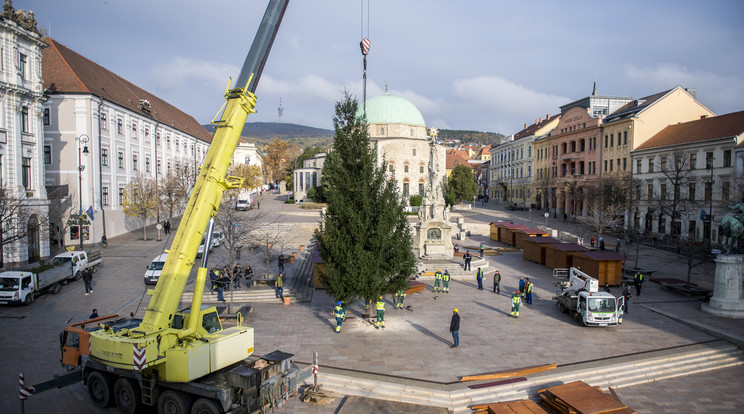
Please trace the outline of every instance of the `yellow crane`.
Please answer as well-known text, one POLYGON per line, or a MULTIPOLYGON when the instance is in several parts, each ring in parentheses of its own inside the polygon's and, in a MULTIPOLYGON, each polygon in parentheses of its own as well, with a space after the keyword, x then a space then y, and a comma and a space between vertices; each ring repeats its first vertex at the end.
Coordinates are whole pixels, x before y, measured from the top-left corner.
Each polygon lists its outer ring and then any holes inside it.
MULTIPOLYGON (((218 412, 231 410, 236 406, 250 406, 250 370, 254 369, 243 363, 254 351, 253 329, 249 327, 235 327, 223 329, 215 307, 202 307, 201 301, 207 276, 206 255, 197 272, 193 300, 189 309, 178 310, 179 303, 197 254, 198 247, 207 227, 207 246, 211 241, 213 219, 217 213, 224 190, 241 186, 241 178, 225 176, 247 116, 255 111, 256 98, 254 93, 289 0, 270 0, 253 43, 233 88, 228 84, 225 103, 216 121, 216 130, 155 289, 147 292, 152 297, 139 326, 118 329, 108 326, 90 333, 90 357, 83 364, 83 377, 93 403, 103 407, 115 402, 121 412, 137 412, 144 405, 156 405, 161 413, 218 412), (214 388, 215 375, 230 377, 232 381, 224 381, 227 385, 214 388)), ((283 363, 290 355, 276 351, 268 360, 283 363)))

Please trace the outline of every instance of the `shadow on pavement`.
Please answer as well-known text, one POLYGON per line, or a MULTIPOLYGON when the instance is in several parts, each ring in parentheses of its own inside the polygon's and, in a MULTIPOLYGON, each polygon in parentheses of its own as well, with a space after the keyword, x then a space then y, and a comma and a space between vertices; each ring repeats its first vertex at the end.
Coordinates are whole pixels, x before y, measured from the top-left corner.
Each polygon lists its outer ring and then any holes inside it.
POLYGON ((328 318, 321 315, 321 311, 315 311, 314 314, 316 318, 322 322, 330 327, 330 328, 335 329, 335 326, 328 318))
POLYGON ((490 310, 506 315, 510 315, 507 312, 497 308, 490 305, 485 304, 480 302, 475 302, 475 304, 476 304, 490 310))
POLYGON ((439 341, 448 345, 450 345, 451 341, 445 339, 437 335, 426 328, 422 326, 412 322, 409 321, 407 322, 417 330, 425 335, 433 338, 438 340, 439 341))

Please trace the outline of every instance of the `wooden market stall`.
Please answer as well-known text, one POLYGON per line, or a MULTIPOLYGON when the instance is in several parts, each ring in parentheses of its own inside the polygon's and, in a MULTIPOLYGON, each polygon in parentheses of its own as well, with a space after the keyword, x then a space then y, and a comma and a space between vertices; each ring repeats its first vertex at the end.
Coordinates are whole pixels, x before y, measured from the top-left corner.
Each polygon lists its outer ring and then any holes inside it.
POLYGON ((608 251, 585 251, 579 252, 571 253, 572 266, 576 267, 580 266, 582 271, 599 280, 600 287, 607 283, 611 286, 620 286, 622 281, 623 256, 617 253, 608 251))
POLYGON ((545 256, 545 266, 546 266, 552 269, 557 268, 567 268, 572 266, 572 258, 569 253, 589 251, 589 249, 581 245, 574 243, 562 243, 558 244, 552 244, 546 245, 545 256))
POLYGON ((547 231, 537 228, 523 228, 519 229, 515 229, 512 231, 515 243, 514 246, 519 249, 523 249, 522 241, 530 238, 541 237, 547 237, 550 235, 547 231))
POLYGON ((551 237, 534 237, 532 238, 525 238, 521 240, 521 243, 523 251, 523 259, 531 261, 540 264, 545 264, 545 256, 546 246, 552 244, 563 243, 559 240, 551 237))
POLYGON ((528 228, 528 226, 521 224, 515 224, 506 222, 498 223, 498 241, 514 247, 515 243, 513 231, 516 229, 521 229, 528 228))

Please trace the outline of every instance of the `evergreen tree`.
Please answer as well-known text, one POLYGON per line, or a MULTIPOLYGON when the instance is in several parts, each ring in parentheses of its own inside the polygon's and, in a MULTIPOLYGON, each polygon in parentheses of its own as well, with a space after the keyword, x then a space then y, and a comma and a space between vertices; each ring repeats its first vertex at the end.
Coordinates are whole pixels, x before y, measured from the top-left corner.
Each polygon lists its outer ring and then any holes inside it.
POLYGON ((463 165, 458 165, 453 170, 450 176, 447 180, 446 187, 446 191, 447 195, 453 195, 456 200, 464 200, 469 202, 473 200, 473 196, 477 195, 478 190, 478 186, 474 178, 473 170, 467 166, 463 165))
POLYGON ((376 164, 376 152, 370 145, 366 121, 357 117, 358 102, 346 91, 342 100, 336 103, 334 121, 335 135, 333 149, 328 153, 323 169, 323 178, 327 207, 321 227, 315 234, 325 269, 321 279, 329 294, 338 300, 350 302, 360 299, 372 299, 408 286, 408 280, 415 270, 415 258, 412 252, 412 236, 404 210, 404 201, 400 198, 394 181, 388 180, 383 169, 376 164))

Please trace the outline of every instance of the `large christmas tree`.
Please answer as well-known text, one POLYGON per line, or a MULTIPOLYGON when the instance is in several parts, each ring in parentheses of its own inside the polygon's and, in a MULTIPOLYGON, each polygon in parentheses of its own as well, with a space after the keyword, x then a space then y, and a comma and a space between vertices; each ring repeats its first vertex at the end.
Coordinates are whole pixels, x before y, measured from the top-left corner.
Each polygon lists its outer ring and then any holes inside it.
POLYGON ((348 303, 360 299, 370 299, 408 286, 408 280, 415 270, 415 258, 411 250, 412 242, 411 232, 404 210, 404 202, 399 195, 394 180, 388 180, 382 167, 376 164, 376 150, 371 147, 365 119, 356 117, 358 102, 346 92, 342 101, 336 103, 334 121, 335 134, 333 149, 328 153, 323 169, 323 184, 327 202, 327 209, 321 228, 315 233, 325 270, 320 277, 329 294, 337 299, 348 303))

